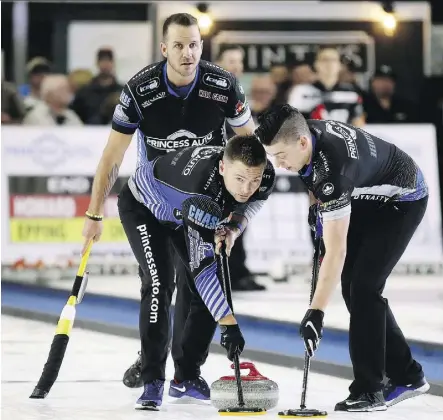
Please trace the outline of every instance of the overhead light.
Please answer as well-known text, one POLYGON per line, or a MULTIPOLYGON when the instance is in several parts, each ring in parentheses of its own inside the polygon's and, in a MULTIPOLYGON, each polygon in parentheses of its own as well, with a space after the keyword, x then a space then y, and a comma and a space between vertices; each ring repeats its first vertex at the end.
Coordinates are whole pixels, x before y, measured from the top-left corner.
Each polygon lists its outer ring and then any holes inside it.
POLYGON ((202 34, 205 35, 209 34, 211 30, 213 24, 213 20, 208 12, 209 6, 205 3, 199 3, 198 5, 197 3, 198 16, 197 18, 199 27, 202 34))
POLYGON ((397 26, 397 20, 394 13, 394 9, 393 2, 391 1, 384 1, 383 3, 382 1, 382 6, 384 13, 383 17, 382 18, 382 24, 386 35, 391 36, 394 34, 397 26))

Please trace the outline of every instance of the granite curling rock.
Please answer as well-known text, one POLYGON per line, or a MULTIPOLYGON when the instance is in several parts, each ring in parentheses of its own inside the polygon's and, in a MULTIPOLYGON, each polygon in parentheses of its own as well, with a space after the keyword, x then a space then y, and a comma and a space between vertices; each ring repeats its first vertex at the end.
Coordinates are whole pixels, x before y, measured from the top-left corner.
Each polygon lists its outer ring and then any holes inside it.
MULTIPOLYGON (((279 396, 279 391, 277 383, 262 375, 258 372, 254 364, 249 362, 241 362, 240 369, 249 369, 249 373, 245 376, 241 376, 242 386, 245 404, 246 408, 253 407, 259 407, 267 410, 273 408, 277 405, 279 396)), ((218 409, 225 409, 238 406, 238 400, 237 385, 235 375, 230 376, 225 376, 212 383, 211 388, 211 404, 218 409)), ((234 366, 232 363, 231 367, 233 370, 234 366)))

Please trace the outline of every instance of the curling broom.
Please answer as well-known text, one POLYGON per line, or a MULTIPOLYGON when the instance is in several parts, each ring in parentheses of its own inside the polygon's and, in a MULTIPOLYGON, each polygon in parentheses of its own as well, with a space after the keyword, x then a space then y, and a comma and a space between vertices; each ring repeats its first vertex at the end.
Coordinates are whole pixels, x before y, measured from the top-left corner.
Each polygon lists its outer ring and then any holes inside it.
POLYGON ((87 273, 85 273, 87 263, 92 245, 92 241, 90 241, 85 252, 82 257, 70 296, 62 311, 60 316, 47 360, 37 385, 29 398, 34 399, 44 399, 48 394, 51 388, 57 379, 69 340, 69 336, 74 323, 76 312, 75 306, 81 302, 85 292, 87 284, 87 273))
MULTIPOLYGON (((302 393, 300 407, 300 409, 291 409, 282 411, 278 413, 278 416, 282 418, 290 418, 309 417, 313 418, 318 417, 326 417, 327 413, 326 411, 314 409, 306 409, 306 401, 309 371, 310 371, 311 358, 305 350, 304 369, 303 374, 302 393)), ((317 216, 316 231, 314 246, 315 252, 314 250, 312 273, 310 299, 309 303, 311 304, 317 284, 319 272, 320 264, 321 245, 322 237, 318 232, 321 230, 321 225, 319 220, 319 216, 317 216)))
MULTIPOLYGON (((235 375, 237 386, 238 406, 219 410, 219 414, 223 416, 245 416, 266 414, 266 410, 261 407, 247 407, 244 400, 243 390, 242 386, 240 369, 239 354, 234 354, 234 365, 235 375)), ((230 271, 229 273, 228 258, 226 252, 226 247, 224 243, 222 245, 220 260, 222 282, 225 295, 232 312, 234 314, 231 290, 230 271)))

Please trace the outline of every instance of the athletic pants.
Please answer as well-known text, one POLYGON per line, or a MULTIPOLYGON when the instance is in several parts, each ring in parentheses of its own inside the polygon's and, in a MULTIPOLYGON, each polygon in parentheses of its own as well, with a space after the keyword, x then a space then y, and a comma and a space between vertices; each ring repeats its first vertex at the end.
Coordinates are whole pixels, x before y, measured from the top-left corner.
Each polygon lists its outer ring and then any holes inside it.
MULTIPOLYGON (((119 195, 118 204, 120 219, 135 257, 141 269, 141 298, 139 324, 142 358, 141 375, 144 383, 157 379, 165 379, 165 367, 168 354, 171 300, 174 288, 174 256, 171 250, 171 244, 185 266, 189 270, 188 257, 183 226, 177 229, 160 223, 148 209, 134 198, 126 183, 119 195)), ((188 305, 187 316, 182 319, 181 348, 175 363, 176 367, 175 378, 180 381, 187 379, 196 379, 200 374, 200 368, 206 359, 216 326, 216 322, 200 297, 189 272, 183 284, 183 275, 177 284, 178 290, 184 287, 186 299, 184 303, 188 305)))
POLYGON ((347 254, 341 278, 343 298, 350 313, 349 341, 350 353, 355 379, 350 387, 351 393, 374 392, 382 389, 382 382, 384 374, 398 384, 409 384, 423 378, 422 366, 412 358, 411 351, 396 321, 387 301, 382 295, 387 279, 402 255, 421 221, 425 212, 428 198, 426 197, 418 201, 383 204, 375 202, 353 200, 347 243, 347 254))

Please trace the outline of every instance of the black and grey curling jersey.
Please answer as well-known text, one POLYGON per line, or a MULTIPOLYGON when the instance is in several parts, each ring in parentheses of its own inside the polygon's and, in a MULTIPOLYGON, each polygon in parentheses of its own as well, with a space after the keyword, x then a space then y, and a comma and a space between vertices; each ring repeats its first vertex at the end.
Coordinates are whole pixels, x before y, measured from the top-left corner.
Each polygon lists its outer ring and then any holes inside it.
POLYGON ((183 218, 192 219, 193 226, 188 224, 186 240, 189 253, 189 266, 198 292, 216 321, 231 313, 218 277, 213 238, 213 232, 208 239, 207 229, 214 230, 222 220, 197 205, 190 205, 187 216, 183 210, 183 203, 204 197, 217 204, 222 209, 222 218, 228 217, 231 212, 243 215, 249 220, 262 206, 272 192, 275 181, 275 174, 273 166, 269 161, 265 169, 260 186, 247 203, 237 203, 224 187, 223 178, 219 173, 219 163, 223 156, 223 148, 214 146, 184 148, 180 151, 167 154, 138 167, 135 173, 128 182, 134 197, 149 209, 159 221, 174 228, 179 228, 183 223, 183 218))
POLYGON ((168 81, 166 69, 167 61, 162 61, 146 67, 128 81, 121 94, 120 102, 115 109, 112 125, 113 129, 124 134, 132 134, 138 130, 138 164, 143 164, 169 152, 182 149, 186 147, 212 145, 223 146, 226 140, 225 129, 225 120, 233 127, 240 127, 248 122, 251 113, 242 87, 233 74, 210 62, 201 60, 197 68, 195 78, 190 85, 183 87, 175 87, 168 81))
POLYGON ((321 204, 321 210, 324 220, 337 219, 349 214, 351 210, 351 200, 379 201, 385 203, 400 201, 416 201, 428 195, 428 188, 421 170, 410 156, 394 145, 368 133, 363 130, 344 123, 330 120, 308 120, 308 125, 311 131, 313 143, 313 157, 310 163, 299 171, 300 177, 321 204))

